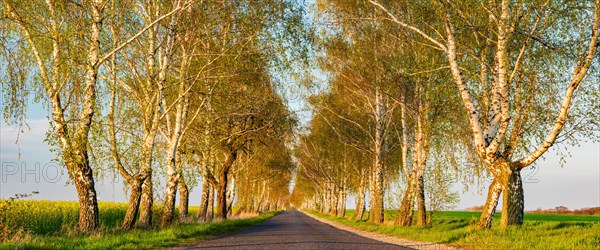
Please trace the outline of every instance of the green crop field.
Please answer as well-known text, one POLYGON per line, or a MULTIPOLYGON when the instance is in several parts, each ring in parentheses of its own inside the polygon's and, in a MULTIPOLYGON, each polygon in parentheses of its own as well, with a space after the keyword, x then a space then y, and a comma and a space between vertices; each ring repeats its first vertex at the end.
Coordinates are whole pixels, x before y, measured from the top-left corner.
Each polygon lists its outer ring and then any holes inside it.
MULTIPOLYGON (((29 233, 37 235, 63 235, 74 231, 78 218, 79 207, 78 203, 74 201, 18 200, 9 202, 5 200, 0 202, 0 209, 3 213, 2 217, 7 224, 22 228, 29 233)), ((100 202, 99 207, 100 215, 99 219, 102 230, 107 231, 118 229, 124 217, 127 207, 127 203, 100 202)), ((160 206, 155 206, 153 219, 158 220, 160 217, 160 206)), ((189 212, 192 217, 196 214, 198 207, 190 206, 189 212)))
MULTIPOLYGON (((100 202, 99 205, 101 229, 91 234, 77 234, 76 225, 78 217, 78 202, 64 201, 46 201, 18 200, 12 201, 0 200, 0 249, 82 249, 112 249, 151 248, 171 246, 190 241, 196 241, 208 237, 227 233, 257 224, 275 215, 276 211, 247 219, 231 220, 201 224, 194 223, 175 225, 164 229, 157 228, 146 230, 135 230, 128 232, 120 231, 120 225, 126 212, 127 204, 123 203, 100 202)), ((157 221, 160 217, 161 207, 155 205, 153 218, 157 221)), ((195 221, 195 217, 198 207, 190 207, 190 221, 195 221)))
MULTIPOLYGON (((524 213, 524 220, 529 221, 541 221, 564 222, 600 222, 600 216, 586 215, 558 214, 534 214, 524 213)), ((434 218, 441 219, 447 218, 456 219, 462 219, 477 220, 481 214, 480 212, 456 211, 443 211, 434 213, 434 218)), ((385 215, 387 220, 391 220, 395 217, 396 211, 388 210, 385 215)), ((497 212, 494 216, 495 219, 500 219, 501 212, 497 212)), ((347 215, 354 215, 355 211, 353 210, 347 210, 347 215)))
POLYGON ((382 225, 378 225, 365 221, 351 220, 355 210, 347 210, 346 217, 342 218, 310 211, 309 212, 318 216, 360 229, 426 242, 434 242, 476 249, 599 249, 600 243, 600 216, 580 215, 532 214, 525 214, 523 226, 512 226, 505 229, 499 228, 498 221, 501 213, 496 213, 493 228, 488 230, 476 230, 473 225, 478 219, 480 212, 465 212, 451 211, 434 213, 430 225, 425 227, 401 227, 392 225, 395 211, 386 211, 386 222, 382 225))

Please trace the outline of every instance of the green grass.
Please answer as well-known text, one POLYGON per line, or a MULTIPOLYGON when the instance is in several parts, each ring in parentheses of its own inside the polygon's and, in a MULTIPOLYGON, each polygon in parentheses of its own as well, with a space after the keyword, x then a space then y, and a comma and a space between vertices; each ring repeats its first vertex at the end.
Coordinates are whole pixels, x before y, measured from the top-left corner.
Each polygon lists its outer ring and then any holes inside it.
MULTIPOLYGON (((220 235, 255 225, 273 216, 279 212, 266 213, 252 218, 228 220, 203 224, 184 224, 174 225, 168 228, 138 229, 127 232, 120 231, 120 225, 123 219, 127 206, 123 203, 99 202, 99 212, 100 228, 97 232, 87 235, 78 235, 75 229, 78 216, 78 206, 76 202, 56 201, 38 201, 24 200, 14 201, 0 200, 0 239, 8 235, 10 240, 6 242, 0 241, 0 249, 122 249, 167 247, 183 243, 197 241, 208 237, 220 235)), ((189 207, 190 221, 196 221, 195 215, 199 207, 189 207)), ((153 210, 153 218, 157 221, 160 217, 161 209, 158 205, 153 210)))
MULTIPOLYGON (((29 233, 37 235, 63 235, 72 231, 76 225, 78 218, 79 206, 77 202, 73 201, 22 200, 16 200, 9 203, 5 200, 0 200, 0 208, 1 216, 9 223, 23 228, 29 233)), ((127 207, 127 203, 103 202, 99 202, 99 219, 101 230, 111 230, 119 228, 125 215, 127 207)), ((161 215, 162 206, 154 206, 153 211, 153 219, 156 225, 161 215)), ((189 206, 189 213, 193 220, 199 208, 196 206, 189 206)), ((177 212, 174 216, 178 217, 177 212)))
POLYGON ((201 240, 213 236, 221 235, 252 226, 260 223, 270 218, 279 212, 270 212, 248 219, 240 219, 228 220, 203 224, 195 224, 175 225, 171 227, 163 229, 142 230, 140 229, 131 231, 126 233, 116 232, 99 235, 62 237, 58 236, 32 236, 30 240, 14 243, 10 243, 0 244, 0 249, 143 249, 173 246, 180 244, 201 240))
POLYGON ((473 225, 479 217, 480 213, 476 212, 434 212, 431 225, 424 227, 402 227, 391 225, 396 211, 386 211, 386 223, 379 225, 364 221, 351 220, 354 210, 348 210, 345 218, 340 218, 311 211, 309 212, 320 217, 365 230, 426 242, 435 242, 476 249, 599 249, 600 243, 600 216, 572 215, 526 214, 523 226, 512 226, 505 229, 500 229, 498 223, 500 213, 496 214, 492 229, 486 230, 476 230, 473 225))
MULTIPOLYGON (((532 214, 524 213, 524 221, 555 221, 576 222, 600 222, 600 216, 584 215, 558 214, 532 214)), ((433 217, 448 218, 476 219, 479 219, 481 212, 474 212, 452 211, 445 211, 441 212, 436 212, 433 217)), ((494 215, 494 219, 500 219, 501 212, 494 215)), ((396 211, 390 212, 389 212, 392 218, 395 216, 396 211)))

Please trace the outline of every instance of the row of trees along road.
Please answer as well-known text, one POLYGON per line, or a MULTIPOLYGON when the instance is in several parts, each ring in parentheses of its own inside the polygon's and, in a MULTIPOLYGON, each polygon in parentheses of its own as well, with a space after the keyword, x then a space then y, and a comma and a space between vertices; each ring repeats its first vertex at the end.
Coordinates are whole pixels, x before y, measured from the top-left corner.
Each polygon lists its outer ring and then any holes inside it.
POLYGON ((157 196, 155 182, 162 179, 165 183, 160 225, 166 226, 174 221, 176 193, 180 193, 179 219, 187 220, 189 191, 202 178, 202 201, 198 218, 203 221, 213 218, 224 219, 230 214, 234 199, 242 203, 240 212, 279 209, 287 205, 287 187, 291 180, 292 167, 290 150, 286 147, 296 122, 281 96, 276 93, 276 83, 272 77, 273 69, 286 69, 286 60, 302 52, 304 8, 293 1, 197 1, 183 0, 161 1, 100 0, 72 1, 23 1, 3 0, 0 6, 1 71, 7 121, 24 127, 26 106, 32 95, 46 104, 51 113, 48 140, 58 153, 76 187, 80 206, 78 226, 80 231, 88 232, 98 228, 98 208, 94 177, 102 173, 118 172, 126 182, 129 193, 128 208, 122 224, 122 230, 153 226, 152 209, 157 196))
POLYGON ((600 1, 507 1, 334 1, 317 1, 318 17, 324 25, 319 42, 323 52, 318 64, 327 75, 330 84, 325 92, 311 97, 310 103, 316 112, 309 131, 301 137, 296 153, 299 165, 297 184, 292 196, 293 203, 341 216, 346 196, 349 191, 357 195, 356 218, 363 218, 365 209, 365 193, 369 194, 369 221, 383 223, 384 191, 390 187, 389 183, 402 180, 405 184, 395 224, 411 226, 416 199, 416 225, 426 225, 426 191, 432 208, 456 198, 448 189, 448 174, 472 180, 481 175, 481 165, 492 178, 479 224, 480 228, 489 228, 501 193, 502 205, 501 227, 523 223, 524 195, 520 172, 544 155, 553 144, 576 144, 583 138, 598 142, 598 105, 599 81, 598 58, 600 14, 600 1), (453 171, 440 171, 440 166, 453 171))
POLYGON ((289 202, 343 216, 349 194, 357 196, 357 218, 368 217, 371 222, 383 223, 385 195, 394 183, 403 183, 396 225, 412 225, 413 211, 417 206, 416 225, 427 224, 427 209, 441 209, 457 197, 449 188, 453 180, 464 179, 467 185, 488 174, 492 179, 479 227, 489 228, 501 193, 503 198, 501 226, 523 223, 524 194, 520 171, 534 164, 553 144, 577 144, 582 137, 598 141, 598 75, 598 28, 600 20, 600 0, 520 1, 316 1, 313 19, 322 25, 317 38, 307 26, 304 6, 296 1, 196 1, 186 0, 152 1, 116 0, 56 1, 24 1, 2 0, 0 26, 1 74, 7 122, 25 127, 25 112, 30 99, 42 101, 50 111, 48 141, 55 148, 76 187, 80 203, 79 230, 92 231, 98 227, 98 210, 94 176, 116 171, 123 177, 129 190, 129 206, 122 224, 123 230, 151 226, 156 219, 165 227, 174 221, 177 191, 180 195, 179 219, 188 219, 189 191, 202 181, 199 221, 227 218, 236 200, 242 211, 262 211, 280 208, 289 202), (328 89, 307 99, 315 114, 308 132, 292 137, 296 122, 276 87, 284 71, 294 71, 293 77, 311 76, 313 67, 301 64, 312 60, 326 74, 328 89), (161 218, 151 218, 159 182, 165 181, 161 218), (288 188, 295 174, 295 188, 290 198, 288 188), (315 45, 320 49, 307 54, 306 47, 315 45), (289 147, 291 138, 297 138, 293 152, 289 147))

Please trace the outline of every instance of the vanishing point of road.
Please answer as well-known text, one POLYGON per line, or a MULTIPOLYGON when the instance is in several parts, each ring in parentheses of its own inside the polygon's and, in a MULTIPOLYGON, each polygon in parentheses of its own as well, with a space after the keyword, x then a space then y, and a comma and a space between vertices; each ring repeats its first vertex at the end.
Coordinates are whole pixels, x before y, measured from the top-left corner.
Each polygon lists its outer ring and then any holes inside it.
POLYGON ((363 237, 353 233, 337 229, 331 226, 318 221, 296 210, 285 211, 262 223, 253 227, 230 234, 207 240, 191 244, 177 247, 173 249, 412 249, 407 247, 386 243, 363 237))

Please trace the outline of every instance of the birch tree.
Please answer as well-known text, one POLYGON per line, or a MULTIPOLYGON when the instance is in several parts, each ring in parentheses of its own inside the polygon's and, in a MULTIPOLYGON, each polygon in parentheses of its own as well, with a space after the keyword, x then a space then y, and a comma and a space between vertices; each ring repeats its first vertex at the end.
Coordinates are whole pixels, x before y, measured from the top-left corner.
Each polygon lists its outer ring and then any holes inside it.
MULTIPOLYGON (((399 39, 404 40, 405 45, 398 46, 393 59, 386 62, 398 71, 397 83, 400 87, 399 95, 393 98, 400 106, 400 122, 398 132, 401 150, 401 171, 404 175, 407 187, 395 220, 396 224, 405 226, 412 225, 413 215, 414 199, 416 199, 417 210, 416 225, 421 226, 427 225, 425 193, 429 192, 425 189, 426 175, 431 155, 430 147, 433 142, 442 140, 454 130, 461 125, 460 120, 453 120, 456 114, 455 110, 458 108, 456 94, 445 82, 447 78, 442 71, 430 69, 444 64, 443 59, 438 52, 427 53, 429 48, 408 38, 410 34, 399 32, 393 34, 399 39)), ((458 145, 449 146, 449 154, 453 154, 452 149, 458 145)), ((456 140, 452 142, 459 145, 456 140)))
POLYGON ((494 178, 489 188, 485 208, 480 221, 480 227, 487 228, 491 226, 491 221, 501 192, 503 196, 501 227, 523 223, 524 196, 520 171, 531 165, 553 145, 564 130, 576 91, 584 80, 597 54, 600 13, 600 2, 546 1, 493 1, 482 3, 440 1, 423 3, 395 3, 370 0, 374 12, 380 13, 379 17, 397 25, 411 32, 431 48, 441 52, 446 56, 452 78, 459 92, 470 127, 475 150, 494 178), (412 10, 436 13, 433 19, 420 19, 410 14, 412 10), (531 100, 547 99, 556 98, 562 102, 552 102, 552 108, 541 108, 539 103, 531 100), (538 120, 540 110, 554 114, 552 118, 542 119, 543 123, 538 120), (581 28, 568 30, 576 19, 582 24, 581 28), (546 86, 553 91, 539 93, 539 84, 546 86))
MULTIPOLYGON (((164 94, 163 98, 161 98, 161 112, 160 116, 161 122, 160 133, 166 142, 166 162, 167 178, 165 190, 165 199, 163 207, 163 216, 161 219, 161 225, 164 226, 171 224, 174 215, 175 199, 179 179, 181 178, 181 172, 179 168, 181 162, 178 155, 180 142, 187 126, 192 123, 188 120, 196 118, 188 110, 190 106, 189 101, 190 97, 189 92, 190 88, 196 83, 196 79, 190 75, 189 64, 193 57, 189 55, 194 53, 195 49, 189 45, 191 36, 185 33, 189 27, 184 27, 181 22, 182 18, 191 18, 190 12, 186 12, 184 16, 180 15, 172 15, 167 25, 159 52, 158 63, 160 70, 158 73, 159 77, 159 86, 163 88, 168 87, 175 90, 164 94), (178 68, 177 74, 172 76, 171 81, 167 81, 167 75, 173 64, 177 64, 178 68), (173 59, 176 53, 180 59, 176 63, 173 59)), ((180 1, 172 1, 173 8, 179 8, 183 3, 180 1)), ((198 109, 202 108, 200 104, 198 109)))
MULTIPOLYGON (((97 108, 96 98, 99 81, 98 76, 103 64, 117 52, 137 38, 156 23, 150 24, 131 37, 114 47, 104 43, 106 32, 102 23, 106 16, 107 5, 105 1, 85 1, 80 4, 61 2, 17 2, 5 0, 2 8, 8 16, 7 23, 3 24, 7 29, 10 42, 14 41, 15 50, 20 50, 28 56, 19 60, 31 60, 31 64, 19 64, 35 70, 36 77, 33 82, 34 88, 43 89, 40 95, 48 99, 52 112, 52 128, 62 159, 77 190, 80 208, 78 226, 80 231, 92 231, 98 227, 98 208, 92 168, 88 153, 90 128, 97 108), (40 15, 29 15, 34 10, 40 15)), ((6 81, 17 87, 16 78, 11 78, 6 81)))
MULTIPOLYGON (((392 98, 398 95, 399 88, 397 83, 398 71, 388 66, 386 62, 392 59, 388 56, 393 49, 389 44, 395 43, 395 39, 387 34, 371 20, 355 20, 346 10, 346 3, 335 3, 328 5, 322 1, 322 7, 327 16, 333 16, 331 22, 335 22, 338 27, 339 31, 323 38, 326 54, 322 59, 322 67, 333 76, 330 82, 332 92, 344 99, 343 103, 353 110, 350 116, 338 114, 339 118, 346 120, 347 124, 339 126, 355 127, 358 133, 362 133, 366 136, 363 141, 353 140, 351 145, 367 150, 373 154, 373 166, 371 172, 369 190, 371 204, 369 220, 379 223, 383 223, 383 192, 385 184, 394 180, 394 173, 398 172, 398 168, 391 168, 395 163, 392 156, 399 149, 394 142, 397 138, 392 133, 394 123, 398 121, 399 104, 392 98), (368 123, 360 123, 357 114, 367 114, 368 123)), ((337 113, 325 105, 322 109, 327 112, 337 113)))
MULTIPOLYGON (((160 112, 161 103, 164 95, 165 74, 159 74, 155 72, 163 72, 166 65, 158 65, 160 46, 161 41, 157 39, 160 33, 159 25, 154 25, 134 43, 112 56, 110 67, 111 95, 108 118, 109 141, 112 161, 118 171, 130 187, 130 194, 129 205, 121 229, 128 230, 133 228, 140 206, 143 200, 142 210, 138 223, 140 227, 148 227, 151 223, 153 197, 152 191, 152 167, 155 155, 156 136, 159 130, 160 112), (129 141, 128 151, 136 151, 131 149, 139 146, 137 152, 142 156, 136 161, 124 160, 122 156, 123 151, 121 145, 129 141), (118 134, 116 127, 123 132, 118 134), (116 119, 120 120, 119 124, 115 124, 116 119), (139 137, 127 137, 139 134, 139 137)), ((135 9, 119 11, 114 1, 112 5, 114 20, 109 24, 114 47, 118 46, 121 36, 135 31, 139 26, 143 27, 161 17, 161 10, 156 2, 145 5, 140 5, 135 9), (138 16, 143 17, 139 19, 127 19, 122 16, 138 16)), ((165 12, 173 12, 172 8, 165 12)))

